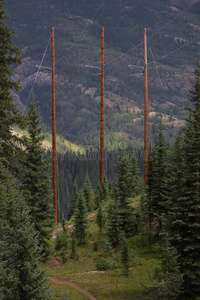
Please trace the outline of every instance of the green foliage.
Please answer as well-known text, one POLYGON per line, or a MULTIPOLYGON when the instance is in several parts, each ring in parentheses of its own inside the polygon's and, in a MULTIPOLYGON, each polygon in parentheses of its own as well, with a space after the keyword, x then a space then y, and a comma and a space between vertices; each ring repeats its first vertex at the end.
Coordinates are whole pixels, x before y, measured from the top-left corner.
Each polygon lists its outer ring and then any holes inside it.
MULTIPOLYGON (((0 236, 0 279, 1 283, 0 288, 0 297, 2 300, 7 299, 13 300, 32 299, 37 299, 46 300, 51 298, 50 296, 47 277, 44 270, 41 266, 41 246, 39 246, 37 233, 30 220, 29 211, 24 200, 23 200, 22 196, 16 188, 7 182, 6 187, 7 193, 6 202, 6 219, 4 225, 4 230, 0 236), (12 214, 11 211, 11 206, 12 208, 12 214)), ((2 215, 0 215, 0 219, 2 219, 2 215)))
POLYGON ((76 241, 74 235, 75 234, 72 234, 71 247, 71 251, 70 258, 72 259, 76 259, 78 256, 76 250, 76 241))
POLYGON ((60 231, 57 235, 55 242, 55 249, 58 250, 67 249, 67 232, 65 231, 60 231))
POLYGON ((116 202, 110 201, 108 208, 107 217, 107 237, 108 241, 112 248, 119 248, 122 230, 121 222, 121 218, 118 203, 116 202))
POLYGON ((40 126, 40 118, 38 110, 36 106, 36 102, 32 94, 32 100, 30 104, 30 108, 28 112, 28 138, 25 138, 25 149, 24 156, 22 162, 22 170, 21 174, 22 188, 27 204, 30 208, 31 220, 39 234, 40 241, 43 245, 45 251, 47 251, 47 244, 45 240, 50 238, 50 234, 52 226, 53 216, 53 212, 50 203, 51 198, 52 194, 51 193, 50 178, 48 161, 44 157, 44 150, 42 144, 44 137, 42 133, 42 129, 40 126))
POLYGON ((96 262, 96 269, 100 271, 113 270, 117 268, 117 266, 116 262, 112 261, 114 260, 109 259, 99 258, 96 262))
POLYGON ((77 204, 78 198, 77 186, 76 181, 75 181, 73 185, 72 196, 70 204, 70 208, 68 216, 68 218, 69 220, 74 213, 75 209, 75 208, 77 204))
POLYGON ((85 199, 86 203, 86 206, 89 213, 93 208, 94 210, 94 201, 92 193, 92 186, 90 180, 88 176, 86 176, 85 182, 83 186, 83 195, 85 199))
POLYGON ((74 218, 74 235, 76 238, 78 242, 78 245, 82 245, 85 244, 87 231, 87 222, 86 209, 85 200, 82 194, 79 194, 79 196, 77 204, 75 211, 74 218))
POLYGON ((149 289, 153 291, 153 299, 170 299, 168 300, 175 299, 183 299, 182 295, 183 275, 180 270, 179 256, 176 249, 170 245, 170 240, 169 236, 166 232, 162 232, 162 262, 160 266, 156 268, 153 278, 154 285, 149 289))
POLYGON ((13 41, 14 35, 6 24, 8 16, 4 11, 4 1, 0 0, 0 49, 1 47, 0 54, 0 116, 1 120, 0 129, 0 157, 3 157, 2 164, 11 171, 18 175, 17 171, 16 156, 19 156, 21 152, 20 146, 22 142, 20 138, 12 134, 12 127, 15 123, 20 126, 24 125, 25 121, 24 117, 20 115, 19 111, 14 102, 14 100, 11 94, 11 90, 19 89, 19 82, 10 77, 13 73, 13 65, 21 63, 20 51, 19 48, 13 45, 13 41))
POLYGON ((99 228, 99 231, 102 232, 103 225, 105 224, 105 217, 102 207, 102 205, 100 205, 97 210, 96 221, 97 224, 99 228))

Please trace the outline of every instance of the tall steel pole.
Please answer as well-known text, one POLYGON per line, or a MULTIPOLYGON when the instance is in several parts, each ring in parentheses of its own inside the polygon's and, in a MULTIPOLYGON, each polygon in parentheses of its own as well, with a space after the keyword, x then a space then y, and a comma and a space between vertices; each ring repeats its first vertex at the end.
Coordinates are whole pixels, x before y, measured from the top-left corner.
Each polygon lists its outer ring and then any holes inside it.
POLYGON ((100 135, 100 183, 102 183, 104 178, 104 139, 104 111, 105 113, 104 106, 104 65, 105 61, 104 54, 104 27, 102 27, 102 34, 101 57, 101 116, 100 135))
POLYGON ((55 98, 55 52, 54 33, 54 28, 53 26, 51 31, 52 33, 51 39, 52 41, 52 155, 53 175, 53 196, 54 212, 54 216, 55 224, 59 223, 58 222, 58 211, 57 192, 57 164, 56 145, 56 121, 55 98))
POLYGON ((144 27, 144 177, 145 183, 147 183, 148 175, 148 87, 147 68, 147 38, 146 27, 144 27))

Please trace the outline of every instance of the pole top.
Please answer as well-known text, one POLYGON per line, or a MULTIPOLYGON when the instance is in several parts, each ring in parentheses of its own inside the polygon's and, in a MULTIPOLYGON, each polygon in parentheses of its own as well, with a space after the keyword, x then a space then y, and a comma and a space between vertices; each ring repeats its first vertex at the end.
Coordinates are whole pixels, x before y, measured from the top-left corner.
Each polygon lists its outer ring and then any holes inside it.
POLYGON ((51 27, 51 31, 54 31, 54 27, 51 27))

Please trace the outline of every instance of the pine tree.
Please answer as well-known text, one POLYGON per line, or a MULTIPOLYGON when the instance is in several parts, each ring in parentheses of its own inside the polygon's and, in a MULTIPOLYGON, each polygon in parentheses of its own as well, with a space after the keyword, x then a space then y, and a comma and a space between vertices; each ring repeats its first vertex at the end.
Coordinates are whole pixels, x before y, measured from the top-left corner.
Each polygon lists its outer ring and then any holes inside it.
POLYGON ((139 171, 136 158, 135 154, 133 151, 131 162, 130 171, 132 189, 131 196, 133 196, 133 197, 137 195, 138 189, 138 185, 139 175, 138 177, 139 171))
POLYGON ((162 229, 162 215, 166 213, 165 206, 164 189, 165 171, 166 165, 165 167, 166 159, 166 148, 164 139, 163 126, 161 122, 160 126, 157 138, 156 137, 155 145, 153 161, 153 186, 151 203, 154 215, 154 219, 158 220, 159 226, 159 233, 162 229))
POLYGON ((103 215, 102 205, 100 205, 97 211, 96 220, 96 222, 99 228, 100 234, 102 231, 102 229, 105 222, 104 213, 103 215))
POLYGON ((87 231, 87 220, 86 209, 85 200, 82 194, 80 193, 75 211, 74 218, 74 235, 76 238, 78 242, 78 245, 82 245, 85 244, 87 231))
POLYGON ((119 210, 121 222, 122 229, 121 230, 125 232, 125 235, 132 233, 134 225, 133 222, 133 210, 131 206, 130 205, 130 201, 129 199, 131 195, 132 191, 132 184, 130 167, 130 163, 126 154, 124 150, 123 152, 122 150, 120 159, 118 163, 118 169, 116 185, 116 201, 118 201, 119 205, 119 210))
POLYGON ((94 206, 92 194, 92 187, 91 182, 88 176, 87 175, 85 182, 83 186, 83 193, 86 203, 86 205, 88 212, 91 212, 92 209, 94 209, 94 206))
POLYGON ((163 231, 162 234, 162 261, 160 267, 156 268, 153 278, 154 285, 148 289, 153 291, 154 299, 159 299, 157 300, 163 299, 167 300, 176 299, 182 299, 183 274, 181 273, 179 260, 179 256, 176 249, 170 243, 170 238, 167 232, 163 231))
POLYGON ((37 234, 30 220, 29 212, 23 199, 19 192, 12 184, 7 182, 6 185, 6 202, 7 200, 6 222, 4 222, 4 230, 0 236, 0 299, 5 300, 30 300, 34 299, 43 300, 49 300, 50 298, 48 283, 47 277, 43 268, 41 268, 41 247, 39 244, 37 234), (13 213, 11 213, 11 206, 13 213))
POLYGON ((107 221, 107 237, 109 245, 111 245, 112 248, 118 249, 120 244, 121 236, 122 232, 121 219, 119 209, 118 202, 113 202, 112 200, 109 204, 108 208, 107 221))
POLYGON ((73 185, 72 196, 70 204, 70 210, 68 216, 68 220, 70 220, 70 219, 74 213, 75 212, 75 208, 78 200, 78 194, 76 180, 73 185))
POLYGON ((193 85, 193 89, 191 91, 191 96, 189 99, 192 104, 192 108, 188 108, 189 116, 186 121, 186 126, 184 130, 184 193, 179 201, 180 205, 179 208, 183 218, 179 221, 180 227, 180 236, 173 235, 174 243, 179 251, 180 257, 181 270, 184 274, 184 291, 185 299, 195 299, 200 293, 200 283, 199 279, 200 273, 200 237, 199 233, 200 223, 200 168, 200 62, 198 62, 198 67, 195 73, 195 81, 193 85))
POLYGON ((17 47, 13 45, 13 41, 14 35, 9 28, 5 23, 8 17, 4 11, 4 1, 1 0, 0 3, 0 121, 0 146, 1 144, 0 152, 0 157, 4 158, 2 162, 4 166, 13 172, 17 175, 16 171, 18 166, 16 163, 16 156, 21 152, 21 148, 19 147, 19 143, 21 143, 21 139, 17 136, 12 134, 12 128, 14 124, 20 126, 24 125, 25 120, 20 114, 17 108, 11 95, 11 90, 15 89, 18 90, 19 88, 19 83, 15 81, 11 78, 13 65, 21 63, 20 51, 17 47))
POLYGON ((50 204, 51 196, 51 191, 49 169, 48 161, 44 156, 44 151, 42 143, 44 139, 40 125, 40 118, 38 110, 36 107, 36 102, 32 96, 32 100, 30 104, 30 108, 28 112, 28 132, 29 136, 25 141, 26 146, 24 158, 22 162, 23 172, 21 177, 22 185, 22 190, 24 194, 25 198, 30 209, 31 220, 39 234, 39 240, 43 245, 45 250, 47 250, 46 240, 50 238, 50 233, 53 221, 52 209, 50 204))

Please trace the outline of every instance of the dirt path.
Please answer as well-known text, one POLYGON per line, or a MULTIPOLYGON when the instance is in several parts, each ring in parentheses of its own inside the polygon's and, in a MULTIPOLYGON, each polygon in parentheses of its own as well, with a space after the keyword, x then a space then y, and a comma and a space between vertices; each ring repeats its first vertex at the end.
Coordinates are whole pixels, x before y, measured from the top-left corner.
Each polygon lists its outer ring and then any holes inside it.
POLYGON ((78 290, 82 293, 86 295, 89 299, 93 300, 97 300, 93 295, 80 287, 76 284, 70 281, 65 281, 58 279, 54 277, 49 277, 51 281, 57 284, 66 285, 76 289, 77 290, 78 290))

